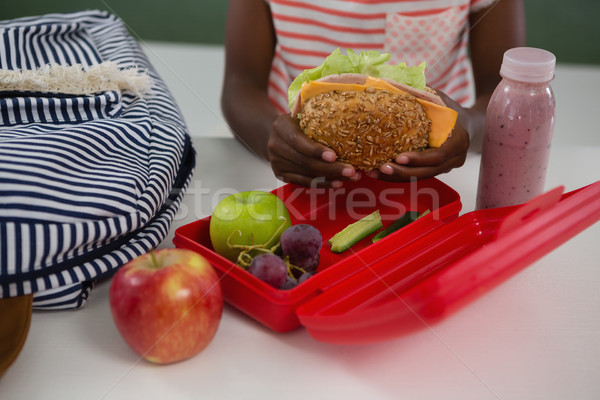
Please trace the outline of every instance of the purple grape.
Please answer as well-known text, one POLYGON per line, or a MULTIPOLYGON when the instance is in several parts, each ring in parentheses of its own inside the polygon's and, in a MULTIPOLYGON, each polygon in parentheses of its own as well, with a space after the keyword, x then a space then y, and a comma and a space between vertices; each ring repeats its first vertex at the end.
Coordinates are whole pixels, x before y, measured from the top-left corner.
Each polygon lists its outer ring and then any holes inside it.
POLYGON ((299 264, 295 264, 293 265, 298 265, 300 267, 306 272, 315 272, 319 264, 320 259, 320 255, 318 252, 316 255, 308 259, 304 260, 299 260, 299 264))
POLYGON ((315 273, 319 264, 320 258, 320 254, 316 254, 316 255, 308 259, 302 260, 293 260, 296 262, 289 261, 295 266, 299 268, 293 268, 292 271, 293 275, 297 278, 304 272, 308 272, 315 273))
POLYGON ((298 279, 297 284, 299 284, 305 281, 310 278, 314 274, 311 272, 304 272, 298 279))
POLYGON ((284 283, 280 288, 282 290, 287 290, 292 289, 298 285, 298 281, 294 278, 290 276, 289 275, 284 283))
POLYGON ((272 286, 276 288, 280 288, 285 283, 288 276, 286 263, 281 258, 271 253, 263 253, 253 258, 247 270, 253 275, 272 286))
POLYGON ((319 260, 319 254, 322 244, 322 237, 318 229, 311 225, 307 224, 296 224, 285 230, 281 236, 280 241, 283 253, 289 257, 290 263, 304 269, 313 270, 317 268, 319 260))

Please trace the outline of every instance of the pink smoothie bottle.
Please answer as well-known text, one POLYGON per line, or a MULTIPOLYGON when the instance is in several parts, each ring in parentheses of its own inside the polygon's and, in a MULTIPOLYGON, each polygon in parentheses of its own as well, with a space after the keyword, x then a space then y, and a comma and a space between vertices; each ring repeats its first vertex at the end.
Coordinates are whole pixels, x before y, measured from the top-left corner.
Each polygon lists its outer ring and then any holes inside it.
POLYGON ((554 76, 555 56, 546 50, 525 47, 511 49, 505 52, 500 72, 502 79, 492 95, 487 109, 476 204, 477 209, 500 207, 524 203, 543 192, 555 120, 555 100, 550 84, 554 76))

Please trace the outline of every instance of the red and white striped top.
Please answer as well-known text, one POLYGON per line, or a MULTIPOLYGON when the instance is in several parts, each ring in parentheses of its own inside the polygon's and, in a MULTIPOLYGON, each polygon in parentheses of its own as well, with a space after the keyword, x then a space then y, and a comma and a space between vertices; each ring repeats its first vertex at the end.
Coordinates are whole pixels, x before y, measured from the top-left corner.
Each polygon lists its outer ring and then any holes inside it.
POLYGON ((282 113, 289 112, 287 90, 294 78, 302 71, 320 65, 326 56, 338 47, 344 52, 349 48, 355 51, 374 50, 391 53, 390 63, 406 62, 410 66, 426 61, 426 76, 428 86, 441 90, 466 107, 474 102, 474 91, 471 65, 467 55, 469 13, 490 5, 496 0, 325 0, 317 2, 310 0, 265 0, 270 4, 277 40, 269 85, 269 95, 272 102, 282 113))

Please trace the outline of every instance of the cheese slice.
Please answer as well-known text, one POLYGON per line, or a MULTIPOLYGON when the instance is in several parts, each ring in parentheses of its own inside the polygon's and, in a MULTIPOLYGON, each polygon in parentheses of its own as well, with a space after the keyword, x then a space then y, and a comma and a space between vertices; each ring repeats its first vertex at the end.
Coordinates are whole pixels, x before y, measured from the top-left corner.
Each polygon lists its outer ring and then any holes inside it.
MULTIPOLYGON (((406 92, 381 79, 368 76, 364 84, 348 83, 341 83, 314 81, 306 82, 302 85, 300 99, 302 106, 306 100, 323 93, 331 91, 364 91, 369 87, 373 87, 377 89, 386 90, 404 95, 413 96, 406 92)), ((457 117, 457 112, 451 108, 439 105, 419 98, 415 98, 423 107, 427 115, 431 122, 431 131, 429 135, 429 147, 440 147, 447 139, 450 135, 455 125, 457 117)))

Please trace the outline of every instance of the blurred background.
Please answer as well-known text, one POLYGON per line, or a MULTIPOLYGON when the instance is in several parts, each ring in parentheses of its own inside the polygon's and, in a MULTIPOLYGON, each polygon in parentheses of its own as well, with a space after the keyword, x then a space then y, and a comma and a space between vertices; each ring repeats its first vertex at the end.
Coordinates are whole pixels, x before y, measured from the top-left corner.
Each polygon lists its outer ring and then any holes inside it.
MULTIPOLYGON (((30 16, 54 12, 63 12, 87 9, 100 9, 109 10, 124 20, 136 37, 145 41, 181 42, 219 45, 223 44, 225 15, 228 2, 224 0, 147 0, 143 1, 132 0, 2 0, 0 20, 24 16, 30 16)), ((597 41, 600 36, 600 25, 597 20, 600 15, 600 2, 585 0, 525 0, 527 21, 527 38, 529 46, 544 48, 556 54, 558 62, 571 63, 600 64, 600 45, 597 41)))
MULTIPOLYGON (((0 0, 0 20, 54 13, 94 9, 105 9, 121 18, 134 36, 141 44, 150 61, 172 92, 181 110, 192 136, 231 138, 232 134, 224 120, 220 106, 220 97, 224 65, 224 26, 228 1, 224 0, 29 0, 0 0)), ((557 69, 552 85, 557 101, 557 111, 554 143, 586 145, 600 145, 600 136, 593 127, 597 127, 597 94, 600 90, 600 24, 597 20, 600 13, 600 1, 580 0, 525 0, 527 23, 527 41, 529 46, 543 48, 553 52, 557 58, 557 69)))

